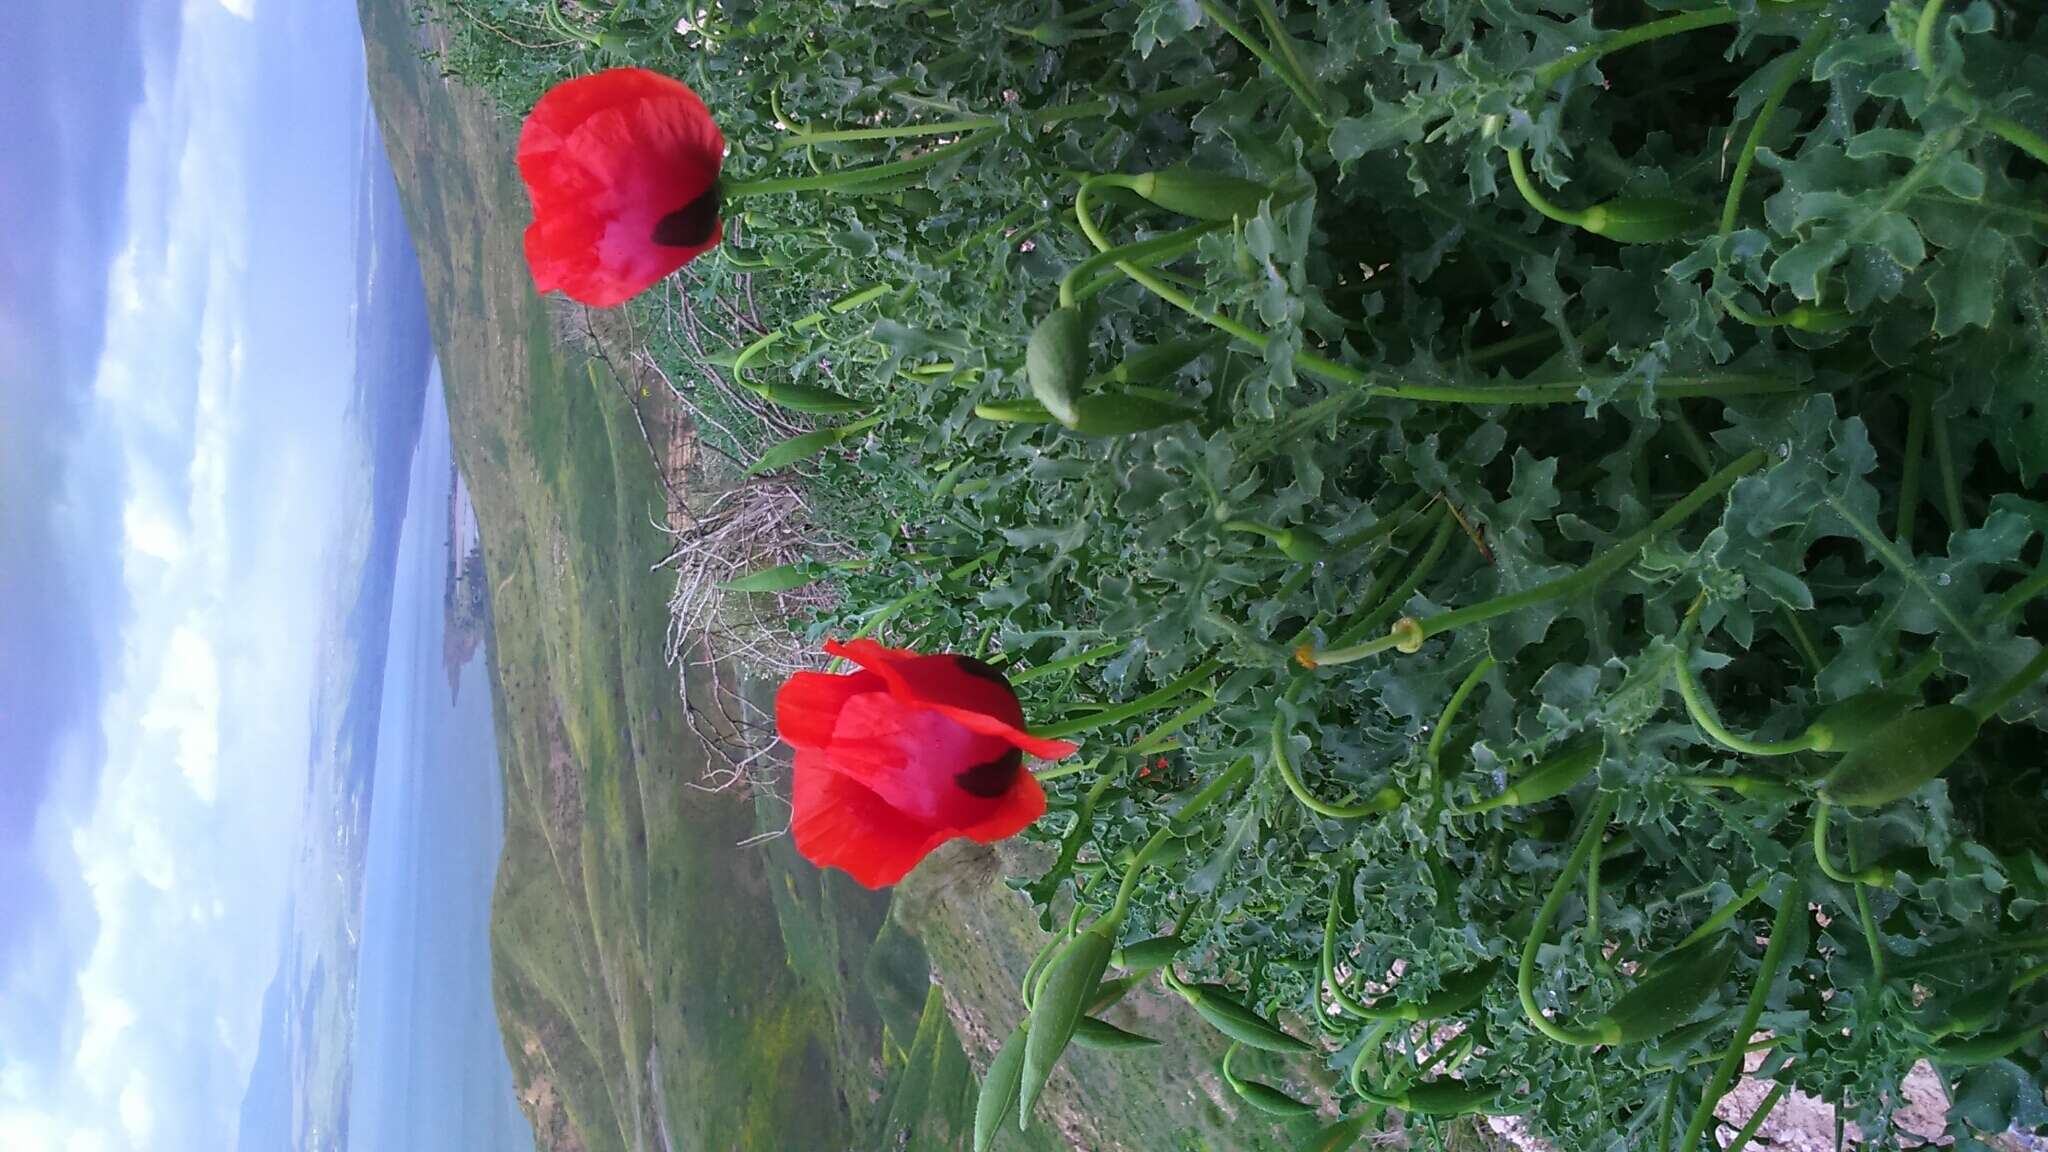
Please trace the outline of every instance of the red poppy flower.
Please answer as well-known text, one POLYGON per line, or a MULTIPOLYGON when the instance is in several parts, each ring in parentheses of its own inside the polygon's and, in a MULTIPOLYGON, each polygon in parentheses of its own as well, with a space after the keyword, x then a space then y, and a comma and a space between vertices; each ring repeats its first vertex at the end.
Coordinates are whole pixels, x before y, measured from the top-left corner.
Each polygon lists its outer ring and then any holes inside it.
POLYGON ((1041 785, 1023 766, 1023 754, 1057 760, 1077 751, 1075 744, 1030 736, 1017 697, 999 672, 977 659, 947 654, 921 655, 863 639, 844 644, 827 642, 826 651, 861 666, 849 675, 797 672, 780 688, 775 705, 779 735, 795 749, 792 834, 799 852, 817 865, 841 868, 870 889, 894 884, 942 843, 962 836, 986 844, 1016 834, 1045 812, 1041 785))
POLYGON ((610 308, 645 290, 717 244, 721 233, 719 182, 725 140, 701 99, 683 83, 644 69, 622 68, 573 79, 546 92, 523 124, 517 160, 533 204, 535 218, 525 234, 526 256, 539 291, 558 290, 585 304, 610 308))

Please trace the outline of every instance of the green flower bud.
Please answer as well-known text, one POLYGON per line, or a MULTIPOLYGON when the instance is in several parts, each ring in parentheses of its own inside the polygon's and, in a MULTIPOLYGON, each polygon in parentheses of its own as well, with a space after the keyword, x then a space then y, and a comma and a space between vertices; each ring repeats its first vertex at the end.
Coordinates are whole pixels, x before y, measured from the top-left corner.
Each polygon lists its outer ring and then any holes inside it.
POLYGON ((1953 704, 1910 710, 1874 731, 1866 741, 1844 756, 1822 783, 1819 794, 1827 802, 1850 807, 1874 807, 1907 796, 1945 771, 1976 738, 1981 722, 1969 708, 1953 704))
POLYGON ((1624 244, 1667 242, 1703 230, 1713 222, 1710 210, 1701 203, 1667 197, 1619 197, 1585 209, 1579 225, 1587 231, 1624 244))

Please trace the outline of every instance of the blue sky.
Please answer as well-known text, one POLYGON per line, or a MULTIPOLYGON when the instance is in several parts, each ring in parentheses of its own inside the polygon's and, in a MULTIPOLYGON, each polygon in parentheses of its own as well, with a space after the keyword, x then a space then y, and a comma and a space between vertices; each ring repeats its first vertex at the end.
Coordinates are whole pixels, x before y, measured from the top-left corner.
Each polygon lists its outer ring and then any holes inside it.
POLYGON ((257 1039, 261 996, 276 967, 280 917, 295 854, 334 533, 349 486, 339 427, 351 383, 349 215, 362 108, 353 0, 28 0, 10 6, 0 46, 0 106, 8 110, 10 145, 0 153, 0 545, 0 1041, 0 1147, 12 1152, 215 1151, 228 1146, 257 1039))

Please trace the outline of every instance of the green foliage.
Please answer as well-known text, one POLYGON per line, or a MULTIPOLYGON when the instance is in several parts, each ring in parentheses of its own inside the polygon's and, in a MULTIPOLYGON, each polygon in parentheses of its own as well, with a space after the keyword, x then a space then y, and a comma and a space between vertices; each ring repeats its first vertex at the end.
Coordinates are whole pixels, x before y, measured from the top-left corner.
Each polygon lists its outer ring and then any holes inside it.
MULTIPOLYGON (((1589 0, 1156 0, 1100 5, 734 0, 677 34, 675 4, 635 0, 543 21, 535 2, 463 0, 482 16, 446 59, 518 106, 559 76, 629 59, 682 77, 706 95, 733 147, 728 238, 688 293, 704 315, 745 295, 774 334, 748 372, 845 395, 875 422, 801 463, 834 531, 865 561, 813 636, 880 628, 891 643, 978 653, 1054 673, 1020 681, 1034 720, 1082 735, 1086 768, 1048 783, 1056 813, 1037 832, 1070 848, 1029 889, 1048 915, 1074 901, 1133 943, 1171 932, 1183 941, 1176 979, 1244 1031, 1310 1039, 1300 1072, 1360 1072, 1364 1099, 1517 1107, 1564 1148, 1652 1147, 1660 1116, 1695 1110, 1759 973, 1766 881, 1790 874, 1823 910, 1770 978, 1758 1017, 1775 1039, 1763 1073, 1842 1104, 1869 1137, 1887 1140, 1905 1069, 1945 1050, 1959 1143, 2043 1124, 2045 981, 2017 982, 1968 1038, 1931 1035, 1919 1001, 1953 999, 2048 951, 2040 628, 2047 508, 2027 494, 2048 466, 2047 20, 2027 4, 1763 0, 1657 7, 1589 0), (1815 856, 1809 798, 1875 717, 1827 708, 1879 688, 1926 706, 1960 705, 1982 726, 1903 796, 1835 815, 1849 873, 1815 856), (1474 1039, 1413 1086, 1384 1088, 1414 1038, 1339 1010, 1319 987, 1327 918, 1338 978, 1401 976, 1377 1002, 1420 1003, 1460 973, 1502 971, 1457 1023, 1474 1039), (1558 1044, 1522 1007, 1598 1022, 1741 891, 1685 1020, 1655 1011, 1654 1043, 1558 1044), (1086 437, 1016 403, 1037 396, 1049 411, 1136 399, 1183 415, 1086 437), (1044 318, 1086 301, 1086 356, 1062 339, 1033 388, 1028 345, 1044 318), (1564 755, 1577 771, 1523 790, 1534 803, 1468 810, 1564 755), (1184 820, 1184 798, 1244 761, 1250 778, 1184 820), (1532 911, 1572 859, 1552 924, 1531 944, 1532 911), (1166 346, 1177 352, 1140 383, 1107 368, 1166 346), (1554 825, 1612 809, 1574 853, 1554 825), (554 29, 543 50, 511 49, 507 36, 554 29), (1917 858, 1874 884, 1867 863, 1917 858), (1505 976, 1531 943, 1524 989, 1505 976)), ((790 430, 732 428, 734 455, 750 462, 790 430)), ((717 355, 688 377, 710 393, 717 355)))

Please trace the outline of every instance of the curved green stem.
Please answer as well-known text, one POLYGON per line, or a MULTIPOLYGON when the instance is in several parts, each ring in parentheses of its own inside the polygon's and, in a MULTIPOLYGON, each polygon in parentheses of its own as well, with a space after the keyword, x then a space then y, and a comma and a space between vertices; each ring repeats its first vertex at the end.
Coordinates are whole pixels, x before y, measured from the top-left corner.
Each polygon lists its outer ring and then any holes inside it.
POLYGON ((1061 279, 1059 293, 1061 306, 1070 306, 1098 291, 1109 282, 1110 277, 1098 275, 1108 268, 1128 263, 1139 266, 1149 266, 1178 256, 1194 248, 1201 237, 1225 227, 1225 221, 1206 221, 1162 235, 1096 252, 1076 265, 1061 279))
POLYGON ((1615 33, 1592 44, 1576 50, 1537 70, 1535 77, 1536 88, 1546 88, 1578 69, 1609 54, 1658 39, 1706 28, 1735 22, 1740 17, 1731 7, 1716 6, 1644 23, 1615 33))
POLYGON ((1812 843, 1816 862, 1823 874, 1838 883, 1856 886, 1873 885, 1884 885, 1887 880, 1886 874, 1876 868, 1850 872, 1841 870, 1833 860, 1828 844, 1832 806, 1823 801, 1815 801, 1812 823, 1812 843))
POLYGON ((1703 591, 1694 601, 1680 628, 1679 641, 1682 651, 1673 663, 1682 699, 1693 722, 1711 739, 1736 752, 1759 757, 1773 757, 1793 754, 1813 749, 1813 738, 1810 732, 1788 740, 1772 742, 1755 741, 1732 732, 1722 723, 1690 667, 1690 636, 1705 598, 1703 591))
POLYGON ((1611 799, 1605 792, 1597 794, 1572 854, 1560 872, 1536 917, 1522 951, 1517 972, 1517 995, 1526 1018, 1539 1031, 1556 1042, 1572 1046, 1591 1046, 1602 1042, 1598 1033, 1582 1029, 1568 1029, 1553 1022, 1543 1014, 1536 1001, 1534 989, 1537 953, 1556 919, 1566 897, 1588 860, 1603 831, 1611 805, 1611 799))
POLYGON ((1301 805, 1313 812, 1332 819, 1357 819, 1367 816, 1384 814, 1397 809, 1405 797, 1396 789, 1386 788, 1365 803, 1354 805, 1335 805, 1319 799, 1307 790, 1293 764, 1288 745, 1291 734, 1282 712, 1276 711, 1270 734, 1270 752, 1275 766, 1288 790, 1301 805))
POLYGON ((1428 762, 1433 765, 1438 763, 1446 734, 1467 699, 1476 689, 1483 679, 1496 665, 1494 658, 1489 654, 1483 656, 1466 676, 1450 698, 1441 714, 1427 746, 1426 753, 1428 762))
MULTIPOLYGON (((1713 1118, 1714 1108, 1732 1085, 1743 1064, 1744 1052, 1767 1004, 1778 970, 1783 964, 1788 940, 1793 936, 1796 918, 1805 912, 1800 882, 1796 874, 1789 879, 1772 925, 1770 939, 1762 958, 1754 986, 1730 1047, 1716 1066, 1714 1073, 1693 1114, 1679 1145, 1681 1152, 1691 1152, 1713 1118)), ((1744 1145, 1739 1142, 1732 1146, 1740 1149, 1744 1145)))
POLYGON ((1791 88, 1806 71, 1813 59, 1833 35, 1833 24, 1824 18, 1814 23, 1793 53, 1783 73, 1774 84, 1759 108, 1756 119, 1745 139, 1734 166, 1724 201, 1719 234, 1724 238, 1732 232, 1741 207, 1742 198, 1757 150, 1791 88))
POLYGON ((1548 199, 1537 187, 1529 171, 1522 148, 1518 145, 1506 148, 1511 177, 1518 191, 1534 210, 1547 218, 1573 226, 1584 226, 1585 212, 1565 208, 1548 199))

